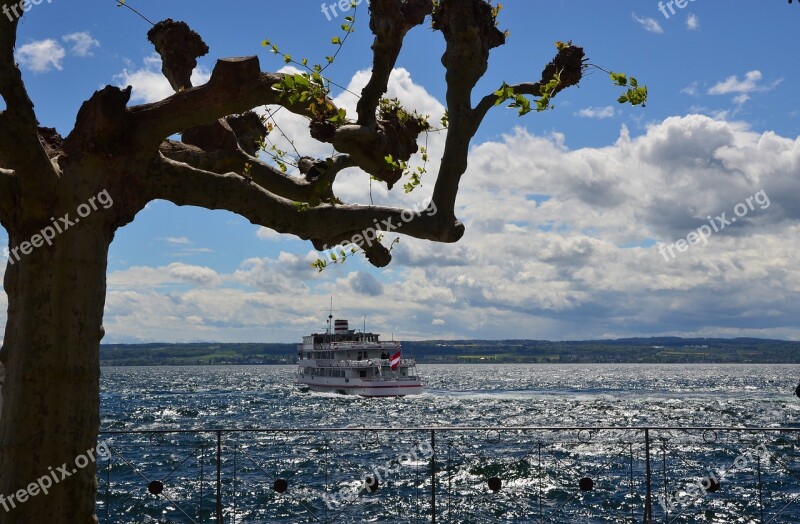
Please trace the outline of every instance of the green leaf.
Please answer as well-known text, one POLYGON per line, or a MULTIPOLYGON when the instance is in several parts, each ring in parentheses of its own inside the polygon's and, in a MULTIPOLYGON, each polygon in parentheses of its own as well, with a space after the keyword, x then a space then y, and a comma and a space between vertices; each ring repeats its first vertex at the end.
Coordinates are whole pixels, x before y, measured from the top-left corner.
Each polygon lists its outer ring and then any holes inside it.
POLYGON ((531 112, 531 105, 530 101, 523 95, 516 95, 514 104, 512 104, 512 107, 519 107, 519 116, 523 116, 531 112))
POLYGON ((627 86, 628 84, 627 76, 622 73, 618 73, 610 72, 610 76, 615 85, 622 86, 627 86))
POLYGON ((561 51, 567 48, 572 46, 572 40, 567 41, 569 42, 557 41, 555 45, 558 51, 561 51))
POLYGON ((505 101, 515 96, 514 89, 503 81, 501 88, 493 93, 497 98, 495 102, 495 106, 502 104, 505 101))
POLYGON ((321 259, 317 259, 316 261, 311 263, 311 267, 317 268, 319 272, 322 272, 327 266, 327 262, 321 259))

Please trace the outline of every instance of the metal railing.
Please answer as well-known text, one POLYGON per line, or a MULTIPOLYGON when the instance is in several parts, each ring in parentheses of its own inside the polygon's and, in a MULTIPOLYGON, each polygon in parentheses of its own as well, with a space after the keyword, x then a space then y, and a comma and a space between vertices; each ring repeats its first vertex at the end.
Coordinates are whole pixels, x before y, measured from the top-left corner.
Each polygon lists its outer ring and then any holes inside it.
MULTIPOLYGON (((317 368, 349 368, 380 367, 389 367, 391 363, 390 359, 379 359, 348 360, 322 359, 304 359, 299 361, 298 365, 303 366, 305 362, 315 361, 317 368)), ((416 366, 416 360, 412 358, 405 358, 400 361, 399 367, 411 367, 416 366)))
POLYGON ((110 461, 98 464, 98 516, 101 522, 242 523, 256 522, 341 523, 372 521, 407 523, 605 523, 678 523, 695 522, 800 523, 800 428, 684 427, 453 427, 256 429, 105 431, 100 435, 112 452, 110 461))

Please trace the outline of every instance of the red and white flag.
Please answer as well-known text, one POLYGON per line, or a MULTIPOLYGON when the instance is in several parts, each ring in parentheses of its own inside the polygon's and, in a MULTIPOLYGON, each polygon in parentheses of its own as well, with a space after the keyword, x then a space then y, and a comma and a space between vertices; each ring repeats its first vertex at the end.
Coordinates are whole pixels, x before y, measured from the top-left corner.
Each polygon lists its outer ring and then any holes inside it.
POLYGON ((399 350, 398 352, 391 356, 390 363, 390 367, 392 371, 396 370, 400 363, 401 359, 401 353, 399 350))

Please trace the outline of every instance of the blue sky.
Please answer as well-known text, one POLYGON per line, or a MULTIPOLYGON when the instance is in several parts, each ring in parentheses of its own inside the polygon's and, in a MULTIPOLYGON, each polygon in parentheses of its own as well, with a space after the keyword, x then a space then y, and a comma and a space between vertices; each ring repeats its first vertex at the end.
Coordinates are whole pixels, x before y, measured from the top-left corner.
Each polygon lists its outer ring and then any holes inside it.
MULTIPOLYGON (((291 341, 324 325, 324 309, 333 293, 339 317, 367 318, 368 328, 403 338, 506 338, 569 339, 656 335, 798 337, 798 205, 800 190, 800 112, 795 94, 800 80, 793 54, 786 48, 800 23, 800 7, 781 0, 688 1, 683 9, 648 0, 568 1, 506 0, 499 26, 510 31, 509 44, 493 52, 490 68, 476 91, 476 98, 496 89, 500 83, 534 80, 554 53, 553 41, 570 39, 585 48, 591 64, 632 74, 649 87, 650 99, 645 109, 617 105, 618 91, 600 70, 592 70, 580 85, 557 96, 554 111, 519 118, 513 110, 498 108, 490 114, 475 139, 457 210, 468 231, 459 244, 441 246, 402 237, 390 267, 379 271, 357 258, 319 273, 309 265, 317 256, 310 244, 255 227, 236 215, 154 202, 118 234, 111 248, 106 322, 107 342, 162 341, 291 341), (691 236, 705 225, 716 226, 705 239, 691 236), (720 214, 738 218, 721 228, 720 214)), ((134 85, 134 103, 157 100, 171 93, 146 35, 150 24, 112 0, 77 2, 43 0, 26 14, 20 26, 16 55, 41 123, 68 134, 81 103, 103 85, 134 85)), ((325 16, 320 2, 220 2, 163 0, 157 3, 128 1, 151 20, 181 19, 202 35, 211 50, 195 72, 196 84, 206 80, 216 58, 257 54, 265 71, 285 66, 259 44, 266 37, 294 56, 319 61, 331 52, 330 37, 339 34, 343 17, 325 16)), ((390 86, 390 94, 438 120, 443 108, 442 38, 426 24, 410 33, 390 86)), ((356 29, 329 74, 356 93, 366 81, 371 58, 366 1, 356 11, 356 29)), ((443 140, 440 134, 428 137, 432 161, 422 187, 409 195, 372 185, 375 202, 413 206, 430 196, 443 140)), ((338 180, 335 191, 348 203, 369 201, 369 179, 354 171, 338 180)), ((323 155, 328 150, 309 138, 303 121, 287 116, 278 120, 303 153, 323 155)), ((354 97, 334 91, 341 106, 354 107, 354 97)))

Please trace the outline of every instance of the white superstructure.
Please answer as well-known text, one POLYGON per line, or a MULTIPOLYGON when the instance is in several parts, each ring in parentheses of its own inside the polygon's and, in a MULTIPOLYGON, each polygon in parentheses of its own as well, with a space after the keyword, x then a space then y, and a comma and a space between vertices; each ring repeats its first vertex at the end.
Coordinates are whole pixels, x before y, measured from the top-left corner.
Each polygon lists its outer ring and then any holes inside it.
POLYGON ((303 337, 303 343, 298 345, 298 368, 295 383, 314 391, 366 396, 400 396, 418 394, 423 391, 423 385, 415 373, 416 363, 414 359, 403 358, 400 342, 380 342, 378 333, 360 332, 349 329, 347 320, 335 320, 333 328, 322 334, 313 334, 303 337))

